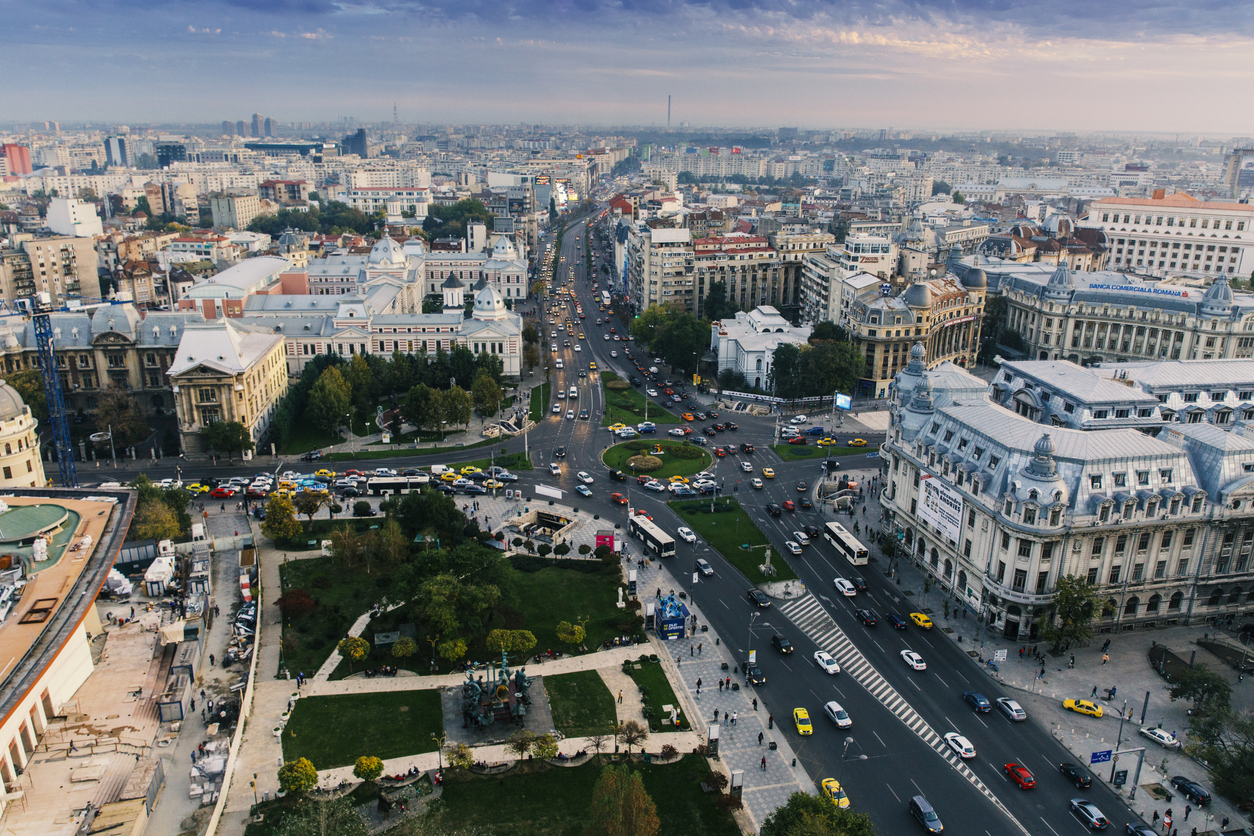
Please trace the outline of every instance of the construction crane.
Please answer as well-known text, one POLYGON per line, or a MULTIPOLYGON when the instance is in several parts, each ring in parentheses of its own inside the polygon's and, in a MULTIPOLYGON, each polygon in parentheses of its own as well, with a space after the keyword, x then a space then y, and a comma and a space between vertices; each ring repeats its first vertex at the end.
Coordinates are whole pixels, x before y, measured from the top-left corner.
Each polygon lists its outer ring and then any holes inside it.
POLYGON ((69 424, 66 413, 61 380, 55 357, 54 334, 51 318, 52 308, 49 293, 39 293, 33 310, 32 317, 38 352, 39 364, 44 383, 48 410, 52 427, 53 441, 62 487, 79 488, 69 424))

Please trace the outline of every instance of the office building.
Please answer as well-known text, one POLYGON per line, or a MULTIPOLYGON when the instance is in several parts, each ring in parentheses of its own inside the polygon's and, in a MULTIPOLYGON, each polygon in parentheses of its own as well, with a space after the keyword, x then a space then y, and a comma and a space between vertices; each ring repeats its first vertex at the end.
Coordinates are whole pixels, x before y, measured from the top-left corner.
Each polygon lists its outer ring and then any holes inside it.
POLYGON ((76 198, 52 197, 47 209, 47 224, 49 229, 56 234, 74 237, 87 238, 103 235, 102 222, 93 203, 86 203, 76 198))
POLYGON ((726 236, 696 240, 692 244, 696 315, 701 318, 705 299, 714 283, 722 282, 726 285, 728 301, 742 311, 765 306, 777 312, 777 306, 788 304, 781 281, 781 262, 778 254, 765 237, 743 233, 731 233, 726 236))
POLYGON ((653 227, 646 222, 632 228, 628 238, 626 255, 627 271, 625 281, 633 313, 640 313, 655 304, 677 304, 689 312, 695 313, 697 308, 694 277, 695 267, 693 243, 689 229, 664 226, 653 227))
POLYGON ((1157 276, 1179 275, 1209 277, 1219 274, 1249 276, 1254 269, 1254 254, 1250 245, 1254 238, 1254 206, 1242 203, 1204 202, 1182 191, 1167 196, 1160 189, 1150 199, 1110 197, 1093 202, 1086 225, 1104 230, 1111 249, 1110 263, 1113 269, 1157 276))
POLYGON ((108 166, 113 167, 129 168, 133 166, 130 138, 124 135, 108 136, 105 141, 106 162, 108 166))
POLYGON ((210 207, 215 228, 243 230, 260 212, 260 197, 255 194, 219 194, 210 197, 210 207))

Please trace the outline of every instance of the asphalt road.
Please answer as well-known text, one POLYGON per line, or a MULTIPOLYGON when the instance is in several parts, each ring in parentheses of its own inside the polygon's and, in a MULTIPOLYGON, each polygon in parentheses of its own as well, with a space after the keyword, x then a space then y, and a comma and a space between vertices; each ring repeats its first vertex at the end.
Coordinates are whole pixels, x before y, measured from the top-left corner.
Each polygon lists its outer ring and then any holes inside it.
MULTIPOLYGON (((1075 759, 1035 720, 1014 724, 996 711, 976 715, 961 697, 964 690, 977 690, 991 701, 1005 695, 958 646, 935 630, 895 630, 882 618, 891 610, 907 616, 910 599, 874 565, 859 568, 870 589, 851 600, 837 594, 831 580, 858 572, 819 537, 790 563, 863 657, 937 735, 956 730, 971 740, 978 756, 964 763, 997 800, 997 804, 848 672, 829 677, 811 662, 818 645, 775 606, 758 618, 750 637, 752 607, 745 597, 749 582, 708 546, 680 542, 673 573, 704 610, 708 623, 742 659, 752 645, 768 681, 756 690, 764 709, 774 714, 812 778, 838 777, 847 789, 854 808, 871 814, 881 834, 917 832, 907 812, 908 797, 921 793, 931 801, 949 832, 1001 836, 1018 832, 1056 836, 1084 833, 1085 828, 1068 809, 1068 799, 1083 795, 1110 817, 1114 832, 1122 832, 1131 814, 1103 783, 1079 792, 1056 772, 1058 763, 1075 759), (1012 761, 1026 765, 1038 780, 1035 790, 1020 790, 1004 776, 1003 767, 1012 761), (837 730, 821 713, 828 700, 836 700, 851 714, 853 729, 837 730), (809 709, 816 733, 803 739, 792 729, 791 710, 799 705, 809 709), (701 555, 711 562, 716 573, 693 587, 690 569, 701 555), (867 629, 854 615, 854 607, 870 605, 882 617, 878 626, 867 629), (797 650, 785 657, 768 647, 772 631, 789 637, 797 650), (928 670, 915 673, 898 656, 905 647, 920 653, 928 670)), ((626 488, 609 480, 599 455, 613 441, 600 423, 604 402, 599 372, 608 368, 628 379, 635 371, 623 355, 624 342, 603 340, 611 326, 624 330, 618 322, 594 325, 599 312, 591 283, 584 279, 584 259, 575 237, 587 246, 586 221, 568 227, 554 280, 554 291, 574 285, 587 317, 580 322, 572 302, 550 295, 550 305, 563 306, 576 326, 574 336, 559 332, 556 353, 549 335, 566 316, 543 317, 545 339, 541 354, 547 364, 561 357, 564 369, 551 369, 552 392, 576 386, 575 406, 563 398, 561 416, 549 413, 528 436, 535 470, 519 472, 517 487, 556 486, 570 492, 564 502, 625 524, 626 508, 609 503, 609 494, 626 488), (590 499, 574 493, 580 469, 595 476, 590 499), (565 447, 561 477, 553 478, 545 468, 557 447, 565 447), (590 411, 588 421, 564 417, 569 409, 590 411), (576 339, 582 323, 585 340, 576 339)), ((775 431, 775 420, 737 414, 738 431, 723 438, 756 444, 758 452, 719 460, 719 477, 747 479, 736 464, 743 460, 774 468, 778 477, 756 491, 743 484, 735 495, 783 554, 783 542, 807 523, 822 527, 822 512, 799 510, 774 519, 765 512, 766 503, 798 498, 797 481, 813 484, 819 476, 819 460, 785 462, 768 447, 775 431)), ((665 503, 665 496, 634 489, 629 492, 634 506, 647 509, 665 530, 674 531, 682 522, 665 503)), ((257 464, 207 468, 205 474, 220 478, 255 473, 257 464)), ((879 462, 862 454, 841 458, 842 469, 873 469, 879 462)), ((143 468, 153 478, 175 475, 174 461, 165 460, 143 468)), ((486 450, 473 449, 439 458, 445 464, 484 457, 486 450)), ((370 459, 369 466, 413 466, 414 458, 370 459)), ((189 464, 181 474, 186 481, 203 475, 189 464)), ((274 469, 301 468, 293 459, 280 462, 274 469)), ((522 439, 503 443, 511 451, 524 449, 522 439)), ((884 436, 864 435, 873 451, 884 436)))

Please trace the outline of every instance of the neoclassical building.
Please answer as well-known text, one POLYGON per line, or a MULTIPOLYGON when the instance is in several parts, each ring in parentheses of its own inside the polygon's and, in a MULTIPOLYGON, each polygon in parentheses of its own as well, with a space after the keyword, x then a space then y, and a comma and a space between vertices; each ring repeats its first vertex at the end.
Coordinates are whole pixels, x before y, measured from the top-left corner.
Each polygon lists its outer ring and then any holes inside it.
POLYGON ((0 488, 31 488, 44 487, 48 484, 40 455, 40 446, 36 430, 38 423, 18 392, 4 381, 0 381, 0 488))
POLYGON ((1053 599, 1060 576, 1081 576, 1099 588, 1101 607, 1095 614, 1099 631, 1127 630, 1184 623, 1203 617, 1254 617, 1254 573, 1250 566, 1254 537, 1254 428, 1234 427, 1230 432, 1210 424, 1172 424, 1154 436, 1129 425, 1103 430, 1084 423, 1051 426, 993 402, 983 382, 950 363, 928 371, 922 345, 915 346, 908 366, 895 380, 890 431, 881 452, 884 484, 882 530, 959 602, 1007 639, 1034 642, 1053 615, 1053 599))

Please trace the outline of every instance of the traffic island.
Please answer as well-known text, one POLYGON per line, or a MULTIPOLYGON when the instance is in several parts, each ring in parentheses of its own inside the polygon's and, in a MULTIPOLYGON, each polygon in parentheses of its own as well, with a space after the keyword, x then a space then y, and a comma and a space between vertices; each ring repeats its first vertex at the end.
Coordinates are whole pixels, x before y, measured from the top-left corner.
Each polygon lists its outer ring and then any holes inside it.
POLYGON ((602 461, 608 468, 632 475, 647 475, 664 482, 673 476, 687 477, 711 467, 712 461, 711 455, 697 446, 676 441, 660 440, 656 441, 634 440, 612 446, 602 455, 602 461), (636 458, 638 464, 643 461, 650 469, 633 469, 629 462, 636 458), (655 459, 660 462, 660 466, 646 460, 655 459))
POLYGON ((794 581, 798 577, 782 556, 776 553, 767 538, 735 498, 722 496, 712 503, 707 499, 696 499, 675 503, 671 506, 684 520, 689 527, 755 584, 794 581), (769 559, 771 573, 762 571, 769 559))

